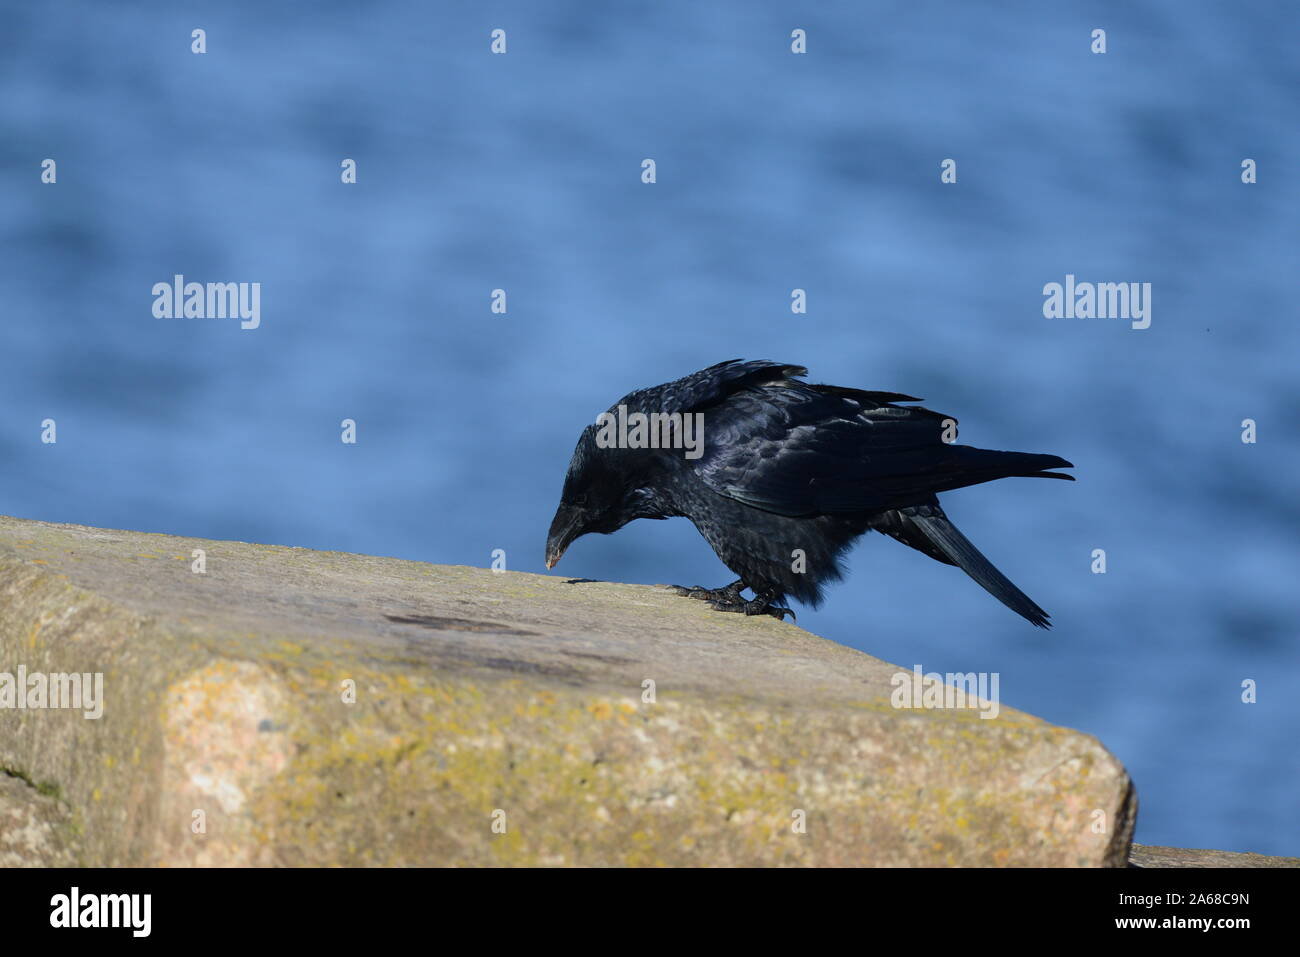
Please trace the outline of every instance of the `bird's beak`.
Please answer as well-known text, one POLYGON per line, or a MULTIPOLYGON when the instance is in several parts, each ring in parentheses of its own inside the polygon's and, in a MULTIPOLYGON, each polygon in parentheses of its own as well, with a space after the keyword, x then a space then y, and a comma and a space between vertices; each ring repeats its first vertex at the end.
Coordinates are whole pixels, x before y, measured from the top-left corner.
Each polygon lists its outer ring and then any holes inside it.
POLYGON ((582 534, 582 512, 577 509, 562 505, 557 510, 549 531, 546 546, 546 565, 549 570, 557 564, 569 545, 582 534))

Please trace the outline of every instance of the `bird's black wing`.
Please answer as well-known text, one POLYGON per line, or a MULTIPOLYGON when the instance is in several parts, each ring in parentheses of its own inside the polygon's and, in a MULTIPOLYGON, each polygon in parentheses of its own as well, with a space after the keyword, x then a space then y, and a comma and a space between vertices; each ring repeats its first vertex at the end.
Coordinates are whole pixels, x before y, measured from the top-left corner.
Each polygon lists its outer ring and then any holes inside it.
POLYGON ((894 393, 878 393, 784 380, 776 384, 745 386, 704 411, 704 454, 690 464, 701 480, 714 491, 757 508, 789 516, 880 510, 927 502, 934 493, 1013 475, 1042 475, 1044 469, 1070 466, 1057 456, 985 450, 945 443, 945 430, 956 425, 951 417, 919 407, 894 404, 901 401, 920 401, 894 393))
POLYGON ((722 362, 672 382, 631 393, 619 401, 631 411, 677 413, 705 410, 725 401, 736 392, 748 387, 781 383, 793 376, 807 375, 805 367, 766 360, 743 360, 735 359, 722 362))
POLYGON ((930 503, 886 511, 878 516, 872 527, 940 562, 959 567, 994 597, 1038 627, 1050 628, 1050 616, 995 567, 951 522, 935 499, 930 503))

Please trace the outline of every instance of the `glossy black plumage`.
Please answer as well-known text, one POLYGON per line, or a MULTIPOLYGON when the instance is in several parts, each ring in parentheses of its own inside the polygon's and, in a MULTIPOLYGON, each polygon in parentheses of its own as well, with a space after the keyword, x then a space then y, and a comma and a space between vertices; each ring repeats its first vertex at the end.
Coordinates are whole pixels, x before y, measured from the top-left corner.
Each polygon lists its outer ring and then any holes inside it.
POLYGON ((631 393, 613 406, 609 412, 702 414, 703 442, 699 457, 688 457, 681 448, 601 448, 595 425, 584 430, 573 456, 547 544, 547 565, 551 568, 574 539, 589 532, 611 533, 636 518, 689 517, 722 560, 756 596, 750 602, 739 597, 739 588, 680 590, 712 601, 720 610, 784 614, 781 604, 788 596, 816 606, 822 601, 824 585, 842 577, 841 556, 856 538, 873 528, 942 562, 960 567, 995 597, 1036 625, 1048 627, 1048 615, 1008 580, 947 520, 936 498, 940 492, 1011 476, 1072 478, 1044 470, 1071 466, 1053 455, 985 450, 944 442, 955 434, 955 419, 908 403, 921 401, 906 395, 804 383, 805 368, 767 361, 730 360, 664 385, 631 393))

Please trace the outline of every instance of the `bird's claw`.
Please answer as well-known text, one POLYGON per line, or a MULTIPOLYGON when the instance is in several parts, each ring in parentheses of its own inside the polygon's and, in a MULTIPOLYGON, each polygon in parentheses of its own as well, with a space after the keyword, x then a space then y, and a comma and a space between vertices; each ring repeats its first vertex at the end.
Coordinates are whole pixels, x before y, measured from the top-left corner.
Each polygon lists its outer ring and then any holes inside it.
POLYGON ((794 612, 789 608, 773 604, 769 601, 764 599, 755 599, 750 601, 738 600, 733 602, 723 601, 709 601, 710 607, 719 611, 745 614, 746 616, 765 615, 776 617, 779 621, 784 621, 784 617, 788 614, 793 622, 797 620, 794 612))
POLYGON ((672 585, 666 586, 677 595, 699 600, 729 603, 740 600, 739 595, 743 587, 740 581, 721 588, 711 589, 700 586, 689 587, 689 586, 672 585))
POLYGON ((772 605, 765 612, 772 615, 780 621, 784 622, 784 618, 787 613, 790 616, 792 623, 797 623, 797 617, 794 611, 787 607, 772 605))
POLYGON ((741 613, 750 616, 767 614, 783 621, 787 613, 793 621, 797 621, 795 614, 792 610, 774 603, 774 595, 757 595, 753 600, 746 600, 740 596, 745 587, 742 579, 722 588, 710 589, 699 586, 692 587, 676 585, 665 586, 677 595, 694 599, 707 601, 711 608, 719 611, 741 613))

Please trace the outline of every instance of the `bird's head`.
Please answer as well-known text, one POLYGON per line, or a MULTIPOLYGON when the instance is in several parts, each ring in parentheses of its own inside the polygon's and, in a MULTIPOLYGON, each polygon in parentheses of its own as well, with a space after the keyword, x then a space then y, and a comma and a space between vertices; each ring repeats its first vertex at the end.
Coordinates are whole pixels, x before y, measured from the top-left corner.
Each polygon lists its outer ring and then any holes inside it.
POLYGON ((547 568, 553 568, 573 541, 588 533, 610 534, 638 517, 658 518, 648 506, 648 492, 638 486, 626 455, 619 454, 621 450, 599 448, 595 440, 595 426, 588 426, 579 440, 567 472, 560 502, 548 533, 545 558, 547 568))

